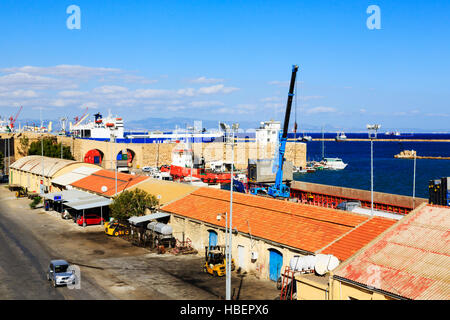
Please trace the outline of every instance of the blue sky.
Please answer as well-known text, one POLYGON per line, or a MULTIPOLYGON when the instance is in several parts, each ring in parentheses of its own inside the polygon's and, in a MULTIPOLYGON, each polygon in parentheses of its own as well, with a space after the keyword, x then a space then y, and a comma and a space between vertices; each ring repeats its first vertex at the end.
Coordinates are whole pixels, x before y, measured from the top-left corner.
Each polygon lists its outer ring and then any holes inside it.
POLYGON ((54 118, 64 116, 71 118, 81 114, 87 106, 90 113, 111 111, 129 121, 150 117, 181 117, 200 119, 256 122, 283 117, 292 64, 298 64, 297 121, 301 128, 320 128, 323 124, 340 130, 363 131, 366 123, 381 123, 384 129, 448 130, 450 117, 450 40, 450 1, 273 1, 174 1, 39 1, 1 0, 0 5, 0 116, 11 116, 21 104, 24 108, 22 117, 39 117, 39 108, 43 108, 45 116, 54 118), (66 8, 73 3, 81 8, 81 30, 68 30, 66 8), (381 30, 369 30, 365 24, 369 16, 365 11, 369 5, 378 5, 381 11, 381 30))

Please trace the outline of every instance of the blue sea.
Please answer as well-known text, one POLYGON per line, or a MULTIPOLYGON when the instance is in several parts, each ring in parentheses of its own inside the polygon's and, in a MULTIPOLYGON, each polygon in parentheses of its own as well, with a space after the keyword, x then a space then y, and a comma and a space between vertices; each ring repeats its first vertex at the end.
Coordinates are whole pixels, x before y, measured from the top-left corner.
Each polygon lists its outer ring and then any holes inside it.
MULTIPOLYGON (((402 150, 416 150, 418 156, 445 156, 450 157, 450 142, 419 142, 379 141, 375 140, 373 144, 374 182, 374 191, 412 196, 413 192, 414 168, 414 160, 393 158, 402 150)), ((371 179, 370 170, 370 141, 355 142, 351 141, 338 142, 332 141, 324 141, 324 157, 338 157, 349 165, 343 170, 334 171, 324 170, 303 174, 294 174, 295 180, 331 185, 370 190, 371 179)), ((416 188, 415 193, 416 197, 428 198, 428 186, 429 180, 450 176, 450 160, 422 159, 416 159, 416 188)), ((403 134, 399 136, 389 136, 382 134, 378 134, 378 139, 432 139, 437 140, 450 139, 450 134, 403 134)), ((322 156, 322 141, 307 142, 307 160, 320 160, 322 156)), ((367 134, 357 133, 346 133, 347 138, 367 138, 367 134)), ((304 133, 315 138, 322 138, 322 133, 304 133)), ((324 138, 336 138, 336 133, 325 133, 324 138)))

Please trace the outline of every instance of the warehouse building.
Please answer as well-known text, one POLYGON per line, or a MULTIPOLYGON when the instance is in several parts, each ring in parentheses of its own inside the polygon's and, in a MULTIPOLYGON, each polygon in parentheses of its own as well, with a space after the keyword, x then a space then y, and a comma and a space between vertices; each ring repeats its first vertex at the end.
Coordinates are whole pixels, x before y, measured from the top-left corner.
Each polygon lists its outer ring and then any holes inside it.
POLYGON ((159 201, 159 204, 162 206, 176 200, 180 199, 196 190, 201 187, 183 183, 179 183, 168 181, 151 178, 148 178, 142 182, 134 185, 128 189, 131 190, 138 188, 145 191, 150 194, 156 196, 159 201))
POLYGON ((67 173, 60 175, 54 179, 51 180, 51 183, 54 189, 55 190, 60 191, 73 188, 70 185, 75 182, 82 179, 87 177, 92 174, 102 169, 99 167, 90 167, 85 165, 78 167, 67 173))
POLYGON ((10 165, 10 185, 17 185, 22 187, 31 192, 40 193, 42 187, 44 192, 49 192, 62 189, 52 185, 52 180, 62 175, 66 174, 82 167, 97 169, 100 168, 96 165, 70 160, 32 155, 34 156, 27 156, 19 159, 10 165))
POLYGON ((424 300, 450 300, 450 208, 423 204, 396 224, 384 232, 350 259, 340 266, 333 273, 330 291, 332 299, 401 299, 424 300))
MULTIPOLYGON (((232 254, 239 270, 254 274, 260 277, 277 281, 280 275, 293 257, 322 253, 335 255, 340 261, 344 261, 396 221, 385 218, 364 216, 343 211, 278 200, 245 194, 235 193, 233 197, 233 221, 232 254)), ((226 244, 225 233, 226 212, 230 209, 230 192, 211 188, 199 188, 180 199, 163 206, 161 210, 171 214, 170 223, 177 238, 189 238, 194 248, 203 253, 206 246, 226 244)))
POLYGON ((129 189, 132 187, 136 186, 149 179, 149 177, 129 174, 111 171, 102 169, 92 173, 89 175, 79 180, 75 181, 70 184, 72 188, 96 194, 106 197, 111 198, 125 190, 129 189))
POLYGON ((404 218, 381 233, 349 259, 325 276, 321 277, 314 275, 300 275, 296 277, 297 283, 298 299, 305 300, 408 300, 448 300, 450 296, 450 276, 448 270, 450 270, 449 242, 450 218, 450 208, 445 207, 422 204, 404 218))

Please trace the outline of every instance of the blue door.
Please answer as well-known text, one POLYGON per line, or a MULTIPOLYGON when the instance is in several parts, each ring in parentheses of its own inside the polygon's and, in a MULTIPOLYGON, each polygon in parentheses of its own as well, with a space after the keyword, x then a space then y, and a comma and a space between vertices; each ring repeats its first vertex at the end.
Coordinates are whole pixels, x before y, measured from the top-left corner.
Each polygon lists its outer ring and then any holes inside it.
POLYGON ((271 249, 272 250, 269 250, 270 254, 269 265, 269 274, 270 280, 275 281, 277 281, 280 275, 283 262, 283 258, 281 253, 275 250, 271 249))
POLYGON ((214 231, 209 231, 209 246, 216 246, 218 241, 218 236, 216 232, 214 231))

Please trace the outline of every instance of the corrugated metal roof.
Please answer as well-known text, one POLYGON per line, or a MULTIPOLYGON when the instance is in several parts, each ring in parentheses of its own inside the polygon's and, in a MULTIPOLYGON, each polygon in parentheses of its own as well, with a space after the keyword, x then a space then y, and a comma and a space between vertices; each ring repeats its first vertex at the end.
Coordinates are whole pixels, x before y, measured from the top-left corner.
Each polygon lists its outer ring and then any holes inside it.
POLYGON ((446 300, 450 299, 450 208, 427 205, 421 205, 378 237, 362 250, 335 270, 335 275, 361 284, 365 286, 369 286, 410 299, 421 299, 446 300))
POLYGON ((61 196, 63 202, 70 202, 83 200, 92 199, 98 197, 97 195, 82 191, 73 189, 69 190, 64 190, 60 192, 58 192, 48 193, 44 195, 44 198, 49 199, 54 199, 54 196, 61 196))
POLYGON ((9 166, 12 168, 17 169, 21 169, 23 165, 27 163, 27 162, 37 158, 40 158, 40 156, 34 155, 33 156, 29 156, 23 157, 17 160, 9 166))
POLYGON ((64 205, 68 206, 76 210, 81 210, 93 208, 96 208, 104 206, 108 206, 113 201, 109 198, 102 197, 100 196, 95 196, 97 197, 86 200, 75 201, 66 203, 64 205))
POLYGON ((100 168, 96 168, 84 166, 76 168, 74 170, 70 172, 60 176, 52 180, 51 183, 56 184, 63 186, 65 186, 69 185, 98 171, 102 169, 100 168))
POLYGON ((51 177, 58 171, 66 166, 71 164, 80 163, 76 161, 56 158, 36 156, 28 156, 17 160, 11 165, 11 169, 12 168, 23 171, 32 173, 38 175, 42 175, 42 174, 46 177, 51 177))
MULTIPOLYGON (((253 195, 233 193, 233 228, 244 233, 251 233, 253 237, 258 237, 313 253, 325 247, 350 231, 363 222, 371 218, 344 211, 282 201, 253 195)), ((217 221, 217 214, 229 212, 230 196, 228 191, 206 188, 201 188, 180 199, 162 207, 164 211, 184 216, 222 227, 225 227, 225 218, 217 221)), ((354 245, 348 250, 360 249, 364 244, 354 245)), ((374 234, 367 234, 367 242, 374 238, 374 234)))
POLYGON ((131 224, 135 224, 144 222, 152 220, 170 216, 171 215, 166 213, 160 212, 156 212, 158 213, 155 213, 143 216, 134 216, 129 218, 128 220, 131 224))

